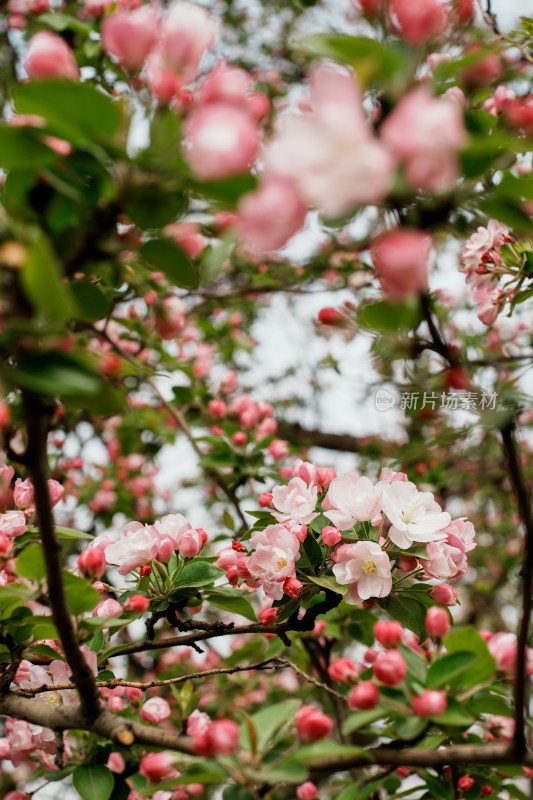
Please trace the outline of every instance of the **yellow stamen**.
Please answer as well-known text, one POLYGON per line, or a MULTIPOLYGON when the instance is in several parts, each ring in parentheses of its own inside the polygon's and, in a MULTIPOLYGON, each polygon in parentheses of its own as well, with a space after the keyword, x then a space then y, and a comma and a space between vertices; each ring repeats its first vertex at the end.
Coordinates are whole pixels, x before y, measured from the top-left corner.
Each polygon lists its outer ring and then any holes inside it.
POLYGON ((277 559, 277 568, 280 570, 287 566, 287 560, 281 557, 277 559))
POLYGON ((367 560, 363 565, 362 567, 363 571, 366 575, 371 575, 376 569, 376 563, 370 560, 367 560))

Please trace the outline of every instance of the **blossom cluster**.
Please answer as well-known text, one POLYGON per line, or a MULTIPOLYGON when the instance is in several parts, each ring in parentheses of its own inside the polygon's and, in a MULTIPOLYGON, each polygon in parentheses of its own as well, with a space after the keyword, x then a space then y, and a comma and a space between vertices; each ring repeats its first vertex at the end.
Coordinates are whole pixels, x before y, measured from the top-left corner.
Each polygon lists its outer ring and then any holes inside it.
POLYGON ((502 245, 510 240, 510 232, 506 225, 491 219, 486 227, 481 226, 470 236, 461 252, 462 265, 458 270, 466 275, 466 281, 473 293, 473 299, 477 307, 477 316, 485 325, 492 325, 510 296, 510 291, 500 286, 499 280, 501 276, 510 273, 499 251, 502 245))
MULTIPOLYGON (((250 588, 261 586, 266 596, 275 601, 281 601, 284 595, 295 599, 311 587, 316 574, 306 555, 306 537, 314 538, 321 548, 323 556, 317 575, 333 577, 338 586, 349 587, 344 600, 354 605, 390 595, 394 588, 395 577, 400 573, 403 586, 407 575, 415 575, 420 580, 454 580, 466 575, 468 553, 475 547, 473 524, 462 518, 453 520, 436 501, 432 493, 419 490, 403 473, 384 468, 377 483, 352 471, 338 476, 333 469, 322 469, 311 463, 296 460, 288 484, 275 486, 272 492, 261 495, 259 504, 270 509, 272 524, 252 530, 249 541, 251 548, 248 552, 244 541, 220 552, 216 564, 225 570, 230 583, 236 586, 241 578, 250 588)), ((454 591, 447 585, 435 588, 442 604, 454 604, 454 591)), ((271 621, 272 613, 263 619, 271 621)))

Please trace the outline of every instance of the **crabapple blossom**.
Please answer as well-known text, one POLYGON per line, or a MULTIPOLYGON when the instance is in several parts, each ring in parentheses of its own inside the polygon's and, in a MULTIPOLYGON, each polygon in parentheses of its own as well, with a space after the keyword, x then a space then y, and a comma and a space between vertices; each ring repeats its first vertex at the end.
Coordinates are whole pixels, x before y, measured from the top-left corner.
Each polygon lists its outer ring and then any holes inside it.
POLYGON ((123 605, 123 607, 126 612, 139 614, 144 613, 147 609, 150 603, 149 598, 144 595, 135 594, 135 595, 128 597, 126 601, 123 605))
POLYGON ((34 492, 33 485, 30 479, 25 479, 23 482, 20 478, 16 478, 13 494, 13 498, 15 503, 19 509, 27 509, 34 503, 34 492))
POLYGON ((393 14, 399 25, 402 36, 409 44, 418 45, 423 44, 443 32, 447 21, 447 16, 445 8, 438 0, 393 0, 391 7, 393 14))
POLYGON ((450 619, 449 612, 444 609, 437 606, 432 606, 427 610, 425 620, 425 625, 428 632, 432 639, 436 641, 442 640, 447 633, 450 627, 450 619))
POLYGON ((204 712, 195 709, 188 717, 187 726, 187 736, 194 736, 205 733, 211 723, 209 716, 204 712))
POLYGON ((306 781, 306 782, 300 785, 296 789, 296 794, 297 800, 318 800, 319 796, 317 786, 310 781, 306 781))
POLYGON ((343 657, 332 662, 328 667, 328 675, 334 680, 343 683, 349 682, 352 678, 357 677, 357 672, 354 663, 349 658, 343 657))
POLYGON ((117 601, 111 598, 109 598, 99 603, 94 610, 92 616, 100 617, 105 619, 115 617, 119 617, 123 611, 123 606, 117 601))
POLYGON ((316 486, 312 484, 308 486, 301 478, 296 477, 291 479, 287 485, 273 487, 273 498, 272 502, 274 507, 273 516, 280 522, 295 522, 306 525, 310 524, 319 514, 315 510, 318 491, 316 486))
POLYGON ((93 547, 82 552, 78 558, 78 567, 80 572, 83 576, 93 580, 103 575, 106 567, 106 559, 103 551, 93 547))
POLYGON ((324 513, 331 521, 335 527, 342 531, 346 530, 354 526, 356 522, 370 521, 380 512, 381 489, 377 487, 365 476, 360 476, 354 472, 348 472, 341 476, 334 478, 330 484, 322 506, 324 513))
POLYGON ((304 742, 312 742, 317 741, 329 735, 333 726, 333 722, 331 718, 323 712, 311 705, 303 705, 296 713, 295 720, 298 733, 304 742))
POLYGON ((447 707, 447 699, 445 691, 428 690, 424 690, 421 695, 413 696, 412 700, 413 708, 416 714, 421 717, 432 716, 438 716, 444 713, 447 707))
POLYGON ((188 118, 185 125, 187 148, 187 158, 195 175, 202 180, 214 180, 246 171, 258 153, 259 145, 259 137, 256 123, 244 109, 227 103, 216 102, 197 107, 188 118))
POLYGON ((383 486, 382 495, 382 509, 392 524, 388 535, 394 544, 404 549, 408 548, 415 542, 431 542, 445 537, 442 531, 449 523, 451 518, 447 512, 443 512, 431 492, 420 492, 412 482, 397 481, 383 486))
POLYGON ((448 584, 440 584, 433 587, 431 591, 431 597, 438 605, 447 606, 452 606, 456 604, 458 597, 458 593, 453 587, 448 584))
POLYGON ((265 253, 279 249, 302 227, 306 219, 307 209, 291 181, 277 176, 267 176, 253 193, 244 195, 238 206, 239 218, 238 229, 244 244, 252 251, 265 253))
POLYGON ((391 297, 397 300, 402 300, 410 295, 426 291, 428 287, 428 263, 433 243, 431 236, 423 231, 407 228, 399 228, 383 234, 374 240, 371 247, 371 256, 382 287, 391 297))
POLYGON ((205 732, 198 734, 193 737, 193 747, 195 752, 200 755, 211 757, 216 754, 227 755, 231 755, 238 747, 240 731, 237 724, 231 720, 227 719, 220 719, 211 723, 205 732))
POLYGON ((254 579, 261 581, 266 595, 272 599, 281 599, 283 592, 283 584, 286 578, 294 576, 295 566, 295 561, 299 553, 299 541, 283 524, 268 525, 263 531, 256 531, 252 533, 251 541, 254 551, 251 556, 246 559, 246 565, 249 572, 254 579))
POLYGON ((106 16, 103 22, 101 32, 103 48, 109 56, 115 58, 120 65, 129 71, 136 71, 140 69, 155 43, 159 32, 159 24, 157 6, 149 4, 130 11, 120 10, 106 16))
POLYGON ((49 31, 43 30, 35 34, 30 40, 24 66, 31 79, 36 80, 47 78, 63 78, 73 80, 79 79, 79 70, 72 51, 64 39, 58 35, 49 31))
POLYGON ((401 653, 397 650, 391 649, 380 655, 373 665, 373 671, 375 678, 387 686, 397 686, 403 681, 407 673, 407 665, 401 653))
POLYGON ((10 510, 0 515, 0 533, 10 537, 15 537, 23 534, 27 530, 26 518, 23 511, 19 510, 10 510))
POLYGON ((379 701, 379 690, 376 684, 370 680, 362 681, 352 688, 348 697, 348 707, 354 710, 370 710, 376 707, 379 701))
POLYGON ((168 718, 171 714, 171 710, 167 701, 161 697, 152 697, 144 703, 140 710, 140 716, 145 720, 152 723, 159 723, 168 718))
POLYGON ((204 53, 210 48, 214 41, 215 35, 214 22, 205 10, 198 6, 184 2, 175 2, 170 7, 167 15, 162 24, 160 40, 158 47, 162 64, 168 69, 176 73, 182 77, 184 83, 188 83, 196 74, 204 53))
POLYGON ((348 585, 349 589, 344 601, 352 605, 357 605, 372 597, 386 597, 390 592, 392 587, 391 564, 387 553, 383 551, 379 545, 370 541, 360 541, 353 544, 340 545, 336 551, 336 562, 333 566, 333 572, 337 581, 341 585, 348 585))
POLYGON ((379 621, 375 623, 373 631, 377 642, 387 649, 397 648, 402 640, 404 629, 402 625, 398 622, 393 620, 388 621, 379 621))
POLYGON ((139 567, 155 558, 159 547, 159 537, 155 526, 143 525, 138 522, 131 522, 124 527, 124 533, 119 541, 106 547, 105 554, 107 563, 118 565, 118 574, 125 575, 132 570, 139 567))
POLYGON ((340 542, 342 538, 342 534, 340 532, 338 528, 331 526, 325 526, 322 530, 322 537, 324 544, 328 547, 334 546, 340 542))
POLYGON ((176 774, 174 767, 176 758, 174 754, 165 752, 159 752, 157 753, 150 753, 142 757, 139 764, 139 773, 151 783, 157 783, 167 779, 176 774))

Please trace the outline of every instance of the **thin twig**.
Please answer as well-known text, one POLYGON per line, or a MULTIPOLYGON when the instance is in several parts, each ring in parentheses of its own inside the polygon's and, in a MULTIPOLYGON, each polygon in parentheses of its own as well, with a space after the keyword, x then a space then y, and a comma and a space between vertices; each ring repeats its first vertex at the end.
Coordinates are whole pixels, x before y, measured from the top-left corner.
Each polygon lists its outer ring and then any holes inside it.
POLYGON ((528 749, 528 738, 526 728, 526 720, 528 711, 529 689, 526 665, 528 640, 531 617, 531 608, 533 597, 533 516, 528 488, 524 476, 515 437, 515 424, 513 419, 501 432, 504 450, 507 457, 510 477, 518 504, 518 508, 525 530, 524 553, 520 574, 522 581, 521 593, 522 597, 521 616, 517 636, 516 670, 514 696, 515 727, 513 741, 513 747, 518 757, 528 749))

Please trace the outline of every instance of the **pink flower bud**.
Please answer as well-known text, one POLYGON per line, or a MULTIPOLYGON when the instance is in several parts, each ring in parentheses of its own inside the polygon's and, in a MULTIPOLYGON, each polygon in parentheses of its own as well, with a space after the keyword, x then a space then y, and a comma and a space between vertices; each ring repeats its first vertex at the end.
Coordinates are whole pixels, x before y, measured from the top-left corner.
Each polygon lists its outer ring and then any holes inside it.
POLYGON ((326 620, 316 620, 312 633, 315 636, 319 637, 323 635, 327 626, 326 620))
POLYGON ((32 505, 34 501, 34 491, 32 482, 28 478, 23 481, 17 477, 13 493, 13 498, 16 505, 19 509, 25 509, 32 505))
POLYGON ((449 630, 450 626, 450 619, 449 612, 444 609, 437 606, 433 606, 427 610, 425 621, 426 628, 431 638, 437 641, 442 640, 449 630))
POLYGON ((303 705, 296 713, 295 718, 297 730, 299 735, 304 742, 314 742, 328 736, 333 726, 332 718, 313 706, 307 705, 303 705))
POLYGON ((401 643, 404 630, 402 625, 396 621, 378 621, 374 626, 374 636, 376 640, 380 644, 387 649, 397 648, 400 643, 401 643))
POLYGON ((284 458, 289 455, 288 443, 284 440, 274 439, 269 445, 267 449, 270 454, 274 459, 278 460, 284 458))
POLYGON ((191 558, 195 556, 200 552, 203 543, 201 535, 196 531, 193 530, 189 531, 185 531, 179 539, 178 549, 181 556, 185 558, 191 558))
POLYGON ((159 723, 168 718, 171 714, 171 710, 168 703, 164 698, 158 697, 153 697, 146 701, 140 710, 140 716, 145 720, 154 723, 159 723))
POLYGON ((353 663, 350 659, 343 657, 334 661, 329 665, 327 670, 330 677, 334 680, 343 683, 345 683, 357 677, 357 672, 353 663))
MULTIPOLYGON (((5 800, 31 800, 31 796, 29 794, 22 792, 18 790, 12 790, 5 795, 5 800)), ((9 758, 8 754, 5 758, 9 758)))
POLYGON ((220 419, 226 416, 227 412, 227 404, 223 400, 219 399, 214 399, 208 402, 208 410, 211 416, 217 419, 220 419))
POLYGON ((48 489, 52 506, 55 506, 63 497, 65 492, 64 487, 57 481, 52 479, 47 481, 48 489))
POLYGON ((322 538, 327 547, 332 547, 338 544, 342 540, 342 535, 337 527, 330 526, 325 526, 322 530, 322 538))
POLYGON ((155 308, 155 328, 157 333, 162 339, 167 340, 172 339, 183 330, 186 322, 186 317, 187 307, 184 301, 178 297, 173 295, 166 298, 161 304, 157 304, 155 308))
POLYGON ((188 145, 188 160, 195 175, 202 180, 214 180, 247 171, 259 148, 259 137, 256 123, 242 108, 226 103, 217 102, 196 108, 187 119, 185 129, 188 145))
POLYGON ((0 559, 4 560, 8 560, 12 556, 13 552, 13 541, 9 538, 3 534, 0 534, 0 559))
POLYGON ((415 557, 411 556, 402 556, 397 563, 398 567, 404 572, 407 573, 411 572, 416 569, 418 565, 418 561, 415 557))
POLYGON ((121 604, 115 600, 110 598, 99 603, 93 611, 92 616, 106 619, 114 617, 120 617, 123 611, 123 608, 121 604))
POLYGON ((433 587, 431 593, 431 597, 438 605, 445 606, 452 606, 456 604, 458 596, 457 592, 450 584, 441 584, 433 587))
POLYGON ((240 732, 237 724, 229 719, 222 719, 214 722, 210 725, 206 732, 193 738, 193 748, 198 755, 202 755, 210 757, 215 754, 230 755, 237 749, 238 745, 240 732))
POLYGON ((175 545, 174 541, 170 537, 164 536, 160 536, 160 540, 158 549, 156 554, 156 558, 160 563, 164 564, 168 564, 171 558, 174 553, 175 545))
POLYGON ((121 754, 117 752, 112 752, 109 756, 107 764, 108 769, 113 772, 118 773, 122 773, 125 768, 125 763, 123 758, 121 754))
POLYGON ((270 492, 263 492, 259 497, 259 506, 264 507, 272 508, 273 494, 270 492))
POLYGON ((424 690, 421 695, 412 697, 413 708, 416 714, 421 717, 430 716, 438 716, 444 713, 447 707, 447 699, 445 691, 424 690))
POLYGON ((300 595, 302 588, 302 584, 297 578, 293 577, 288 577, 284 582, 283 586, 283 590, 285 594, 294 599, 296 599, 300 595))
POLYGON ((132 11, 119 11, 105 17, 101 31, 102 45, 107 54, 116 59, 124 69, 131 71, 136 71, 140 69, 156 41, 159 25, 157 17, 157 12, 154 7, 147 5, 132 11))
POLYGON ((163 752, 151 753, 143 757, 139 764, 139 773, 151 783, 157 783, 170 778, 175 771, 174 766, 175 757, 174 754, 163 752))
POLYGON ((319 796, 317 788, 314 783, 308 781, 297 787, 296 792, 296 797, 300 800, 317 800, 319 796))
POLYGON ((246 433, 242 431, 236 431, 231 438, 232 442, 237 446, 241 446, 246 444, 248 438, 246 433))
POLYGON ((383 289, 395 299, 402 300, 411 295, 428 290, 428 262, 433 242, 431 236, 422 231, 405 228, 398 228, 375 239, 371 247, 371 256, 383 289))
POLYGON ((25 513, 20 510, 10 510, 4 514, 0 514, 0 533, 12 538, 23 534, 27 529, 25 513))
POLYGON ((138 703, 142 702, 143 694, 141 690, 135 687, 125 687, 125 696, 128 701, 133 705, 137 705, 138 703))
POLYGON ((399 651, 395 650, 388 650, 387 652, 379 656, 373 666, 373 673, 376 679, 387 686, 395 686, 401 684, 407 673, 407 664, 399 651))
POLYGON ((264 625, 267 626, 274 624, 276 620, 277 616, 277 610, 274 608, 267 608, 260 612, 258 616, 259 621, 264 625))
POLYGON ((437 0, 394 0, 392 8, 395 16, 399 23, 402 34, 405 40, 411 44, 418 45, 425 43, 442 32, 447 25, 447 16, 444 6, 437 0))
POLYGON ((332 467, 325 468, 318 468, 317 473, 317 483, 321 489, 326 489, 334 478, 336 477, 336 470, 332 467))
POLYGON ((196 709, 190 715, 187 722, 187 735, 193 737, 205 733, 208 729, 211 723, 209 715, 196 709))
POLYGON ((195 77, 203 54, 213 44, 215 31, 214 23, 203 8, 184 2, 179 2, 171 5, 168 14, 163 23, 161 32, 160 51, 161 60, 165 67, 182 76, 184 83, 188 82, 195 77))
POLYGON ((47 78, 63 78, 75 80, 79 78, 79 69, 69 46, 63 38, 49 31, 40 31, 31 37, 24 66, 31 79, 37 80, 47 78))
POLYGON ((103 551, 96 548, 89 548, 81 553, 78 558, 78 568, 81 575, 89 580, 93 580, 103 575, 105 571, 106 565, 105 555, 103 551))
POLYGON ((354 710, 370 710, 376 707, 379 701, 379 691, 377 685, 370 680, 360 682, 360 683, 353 687, 348 698, 348 707, 354 710))
POLYGON ((287 179, 276 177, 267 177, 254 192, 247 194, 241 199, 238 209, 240 214, 239 228, 243 242, 252 252, 265 253, 279 249, 302 227, 306 219, 307 209, 291 181, 287 179))
POLYGON ((124 604, 123 607, 125 611, 135 613, 144 613, 147 609, 149 605, 149 600, 147 596, 137 594, 128 598, 124 604))
POLYGON ((228 581, 232 586, 236 586, 238 584, 239 576, 238 568, 234 565, 230 565, 226 571, 226 577, 228 581))

